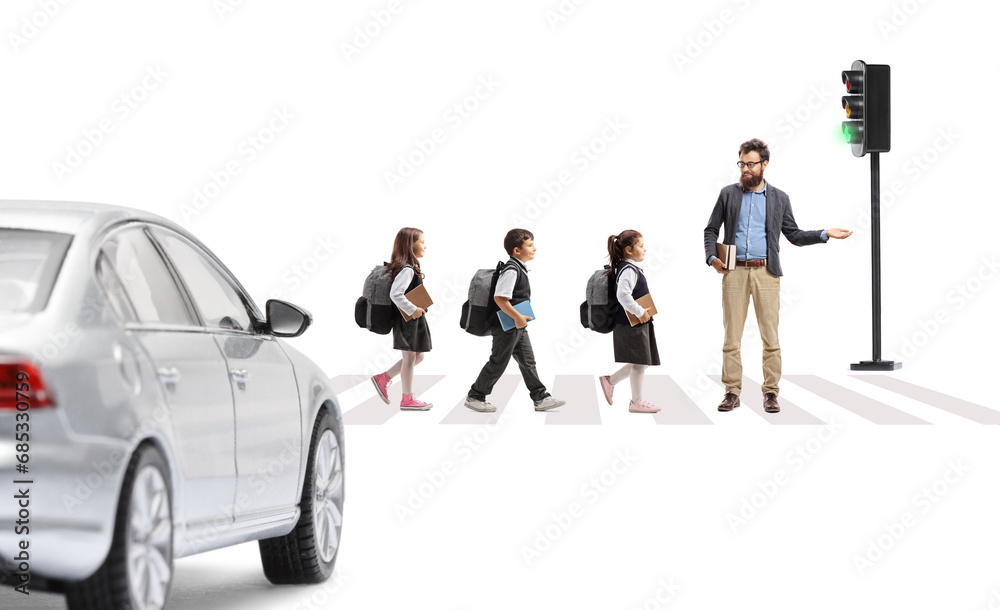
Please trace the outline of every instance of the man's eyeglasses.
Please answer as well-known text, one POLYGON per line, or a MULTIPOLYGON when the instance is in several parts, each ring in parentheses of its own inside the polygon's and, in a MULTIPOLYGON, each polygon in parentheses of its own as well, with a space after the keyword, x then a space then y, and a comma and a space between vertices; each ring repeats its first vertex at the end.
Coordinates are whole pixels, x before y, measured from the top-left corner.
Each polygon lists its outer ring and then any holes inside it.
POLYGON ((758 165, 763 163, 763 161, 757 162, 749 162, 745 163, 741 161, 736 163, 741 170, 748 166, 752 170, 758 165))

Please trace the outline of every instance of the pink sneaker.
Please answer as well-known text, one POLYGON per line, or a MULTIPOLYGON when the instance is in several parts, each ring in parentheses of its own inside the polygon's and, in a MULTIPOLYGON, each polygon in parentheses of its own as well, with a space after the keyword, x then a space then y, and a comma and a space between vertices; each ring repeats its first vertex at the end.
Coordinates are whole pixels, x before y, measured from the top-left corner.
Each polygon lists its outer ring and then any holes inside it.
POLYGON ((434 405, 431 403, 427 403, 413 398, 413 393, 409 394, 403 394, 400 406, 400 410, 408 410, 423 411, 428 410, 434 405))
POLYGON ((613 404, 613 399, 614 385, 610 381, 610 376, 604 375, 606 376, 600 376, 599 379, 604 396, 608 404, 611 405, 613 404))
POLYGON ((654 413, 659 411, 661 409, 643 400, 637 401, 639 402, 630 401, 629 408, 629 412, 638 413, 654 413))
POLYGON ((391 380, 387 374, 384 372, 370 378, 384 404, 389 404, 389 400, 387 392, 387 388, 391 384, 391 380))

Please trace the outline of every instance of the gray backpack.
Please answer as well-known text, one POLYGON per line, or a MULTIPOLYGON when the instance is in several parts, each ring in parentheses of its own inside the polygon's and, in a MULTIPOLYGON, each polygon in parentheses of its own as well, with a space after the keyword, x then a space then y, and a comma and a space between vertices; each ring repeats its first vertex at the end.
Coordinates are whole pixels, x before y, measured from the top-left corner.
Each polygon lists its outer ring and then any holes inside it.
POLYGON ((605 265, 604 269, 593 272, 587 284, 586 299, 580 306, 580 321, 584 327, 600 333, 609 333, 613 331, 620 306, 615 295, 616 289, 616 283, 612 277, 608 275, 610 267, 605 265))
POLYGON ((355 321, 361 328, 365 328, 374 333, 385 335, 392 331, 396 307, 390 297, 389 267, 387 263, 383 263, 372 270, 365 280, 362 296, 357 300, 355 307, 355 321))
POLYGON ((516 270, 512 263, 499 261, 494 269, 481 269, 476 272, 470 283, 467 301, 463 304, 461 313, 460 326, 469 333, 478 336, 489 336, 499 324, 496 312, 500 310, 494 299, 497 281, 502 270, 509 265, 516 270))

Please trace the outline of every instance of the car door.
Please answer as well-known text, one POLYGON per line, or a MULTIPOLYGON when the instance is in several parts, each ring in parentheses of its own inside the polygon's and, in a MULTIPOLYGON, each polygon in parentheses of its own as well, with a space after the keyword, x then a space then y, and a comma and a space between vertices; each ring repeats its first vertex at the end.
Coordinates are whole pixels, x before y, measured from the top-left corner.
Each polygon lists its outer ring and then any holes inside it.
POLYGON ((225 359, 211 334, 203 332, 160 252, 150 239, 145 226, 133 224, 112 233, 103 243, 98 260, 98 277, 128 333, 138 341, 154 365, 157 379, 169 411, 174 440, 173 451, 181 477, 174 489, 181 511, 178 520, 193 536, 195 530, 220 531, 231 528, 236 485, 234 409, 225 359))
POLYGON ((264 330, 255 307, 232 276, 209 253, 182 235, 163 228, 154 228, 153 232, 181 279, 207 331, 211 332, 226 360, 235 408, 237 491, 234 505, 237 524, 282 517, 298 503, 297 493, 302 442, 298 389, 292 365, 275 338, 264 330))

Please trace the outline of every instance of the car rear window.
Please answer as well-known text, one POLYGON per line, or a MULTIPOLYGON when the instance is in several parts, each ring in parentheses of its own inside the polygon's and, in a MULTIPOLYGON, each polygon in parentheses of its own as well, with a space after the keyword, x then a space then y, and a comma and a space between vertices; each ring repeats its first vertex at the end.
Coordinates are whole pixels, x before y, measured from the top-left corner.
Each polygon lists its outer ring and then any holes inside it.
POLYGON ((67 234, 27 230, 0 228, 0 312, 34 313, 44 310, 73 236, 67 234))

